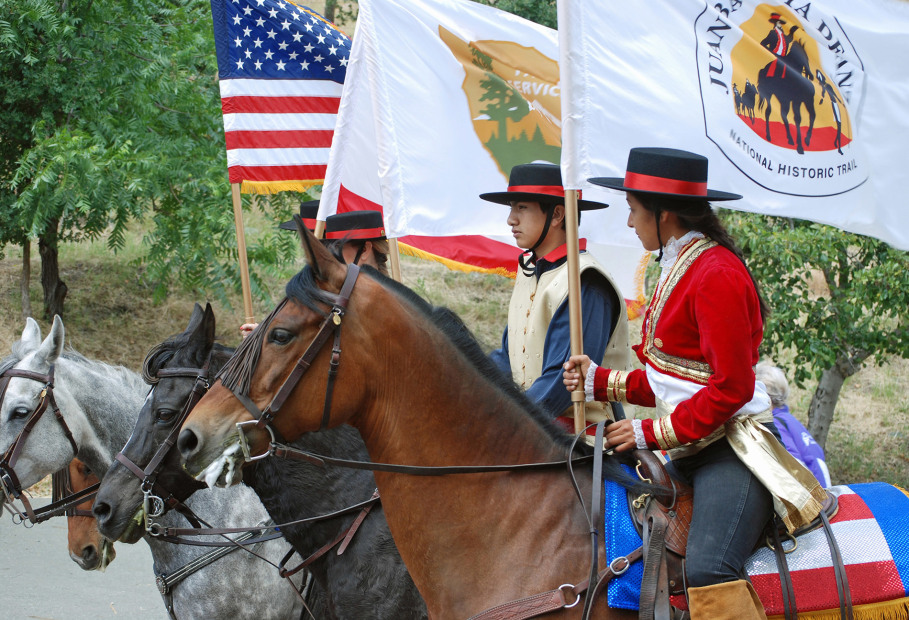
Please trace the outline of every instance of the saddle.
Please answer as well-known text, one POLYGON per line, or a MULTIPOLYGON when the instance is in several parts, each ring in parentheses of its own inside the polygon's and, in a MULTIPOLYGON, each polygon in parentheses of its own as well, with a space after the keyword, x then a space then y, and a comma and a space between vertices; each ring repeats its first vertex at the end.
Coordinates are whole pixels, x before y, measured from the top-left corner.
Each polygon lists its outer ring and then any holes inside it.
MULTIPOLYGON (((688 485, 674 479, 669 475, 660 459, 650 450, 634 450, 632 454, 638 477, 655 488, 651 491, 636 496, 629 491, 628 499, 632 520, 642 538, 644 553, 644 569, 641 586, 639 619, 670 620, 674 615, 669 596, 685 595, 685 555, 693 508, 693 489, 688 485)), ((769 523, 767 536, 759 542, 756 548, 766 545, 777 552, 781 575, 788 575, 781 540, 791 539, 823 526, 837 512, 837 498, 828 491, 821 513, 815 520, 790 534, 778 518, 769 523)))
POLYGON ((643 619, 667 620, 673 617, 670 596, 685 593, 684 560, 693 507, 693 491, 691 487, 671 478, 657 456, 649 450, 636 450, 631 454, 636 462, 636 472, 641 480, 654 486, 655 490, 635 497, 632 493, 628 494, 629 507, 633 521, 643 541, 644 557, 644 571, 642 579, 639 617, 643 619))

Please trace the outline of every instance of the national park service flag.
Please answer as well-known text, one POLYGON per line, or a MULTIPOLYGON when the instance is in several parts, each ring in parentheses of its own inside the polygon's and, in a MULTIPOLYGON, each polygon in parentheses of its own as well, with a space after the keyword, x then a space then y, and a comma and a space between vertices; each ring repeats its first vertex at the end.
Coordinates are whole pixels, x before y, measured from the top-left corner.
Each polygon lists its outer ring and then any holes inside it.
MULTIPOLYGON (((519 253, 506 222, 507 209, 478 199, 480 193, 506 190, 510 169, 517 164, 541 161, 559 164, 561 148, 561 93, 557 32, 496 9, 465 0, 362 0, 323 191, 319 220, 333 213, 361 209, 383 210, 387 236, 400 238, 404 252, 441 261, 453 268, 515 275, 519 253)), ((642 249, 636 238, 624 244, 616 243, 615 229, 624 228, 627 211, 622 200, 613 200, 616 208, 583 214, 581 235, 589 240, 588 247, 613 274, 633 312, 643 301, 642 249)))

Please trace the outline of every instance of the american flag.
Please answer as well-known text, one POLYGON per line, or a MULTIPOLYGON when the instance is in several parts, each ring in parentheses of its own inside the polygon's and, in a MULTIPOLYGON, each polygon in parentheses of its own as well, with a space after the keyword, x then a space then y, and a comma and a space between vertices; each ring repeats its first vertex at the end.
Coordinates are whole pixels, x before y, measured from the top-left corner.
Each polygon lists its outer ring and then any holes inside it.
POLYGON ((350 51, 350 38, 311 9, 283 0, 211 0, 230 183, 241 183, 245 193, 272 193, 282 191, 301 191, 323 182, 350 51))

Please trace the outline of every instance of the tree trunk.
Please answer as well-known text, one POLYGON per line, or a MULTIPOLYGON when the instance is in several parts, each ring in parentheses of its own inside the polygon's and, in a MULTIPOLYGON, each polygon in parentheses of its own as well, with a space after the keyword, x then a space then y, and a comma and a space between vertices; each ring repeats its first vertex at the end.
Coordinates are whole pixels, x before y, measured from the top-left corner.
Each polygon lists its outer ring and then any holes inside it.
POLYGON ((861 352, 852 357, 841 354, 832 368, 823 371, 821 378, 810 403, 808 411, 808 422, 807 429, 821 447, 826 450, 826 441, 834 415, 836 405, 845 379, 854 374, 860 369, 863 361, 868 357, 869 353, 861 352))
POLYGON ((39 238, 39 252, 41 259, 41 278, 44 295, 44 301, 45 319, 49 321, 56 315, 63 317, 64 302, 67 292, 67 286, 60 278, 58 260, 58 231, 59 219, 50 220, 45 230, 39 238))
POLYGON ((20 280, 20 287, 23 321, 27 318, 32 316, 32 311, 29 292, 31 271, 30 268, 30 253, 31 247, 30 240, 26 238, 22 245, 23 254, 22 263, 22 272, 20 280))
POLYGON ((329 22, 334 23, 336 14, 337 0, 326 0, 325 7, 325 14, 324 16, 329 22))

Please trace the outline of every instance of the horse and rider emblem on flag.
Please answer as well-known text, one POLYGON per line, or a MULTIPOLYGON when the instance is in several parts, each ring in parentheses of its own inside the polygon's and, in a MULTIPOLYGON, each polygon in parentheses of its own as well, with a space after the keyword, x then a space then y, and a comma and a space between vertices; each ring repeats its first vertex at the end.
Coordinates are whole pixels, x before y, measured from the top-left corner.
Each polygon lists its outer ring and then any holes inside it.
POLYGON ((810 3, 784 5, 729 3, 722 2, 701 13, 695 23, 697 69, 708 138, 717 145, 732 164, 757 183, 778 192, 801 196, 827 196, 849 191, 866 181, 869 172, 859 152, 850 148, 856 135, 851 112, 862 105, 864 73, 862 61, 837 17, 810 3))

